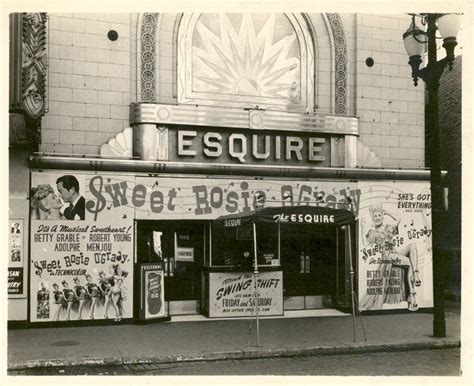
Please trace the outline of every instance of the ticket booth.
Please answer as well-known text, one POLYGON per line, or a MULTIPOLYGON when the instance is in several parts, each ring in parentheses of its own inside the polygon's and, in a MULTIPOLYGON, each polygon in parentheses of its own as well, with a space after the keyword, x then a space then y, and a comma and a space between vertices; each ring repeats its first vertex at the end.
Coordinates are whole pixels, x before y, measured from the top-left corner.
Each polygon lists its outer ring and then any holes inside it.
MULTIPOLYGON (((347 306, 345 299, 350 299, 350 286, 343 285, 349 278, 351 263, 346 261, 352 253, 345 254, 346 239, 340 240, 341 228, 349 230, 355 219, 351 210, 304 206, 270 207, 233 215, 222 216, 212 222, 211 235, 210 263, 205 272, 205 297, 202 310, 210 317, 246 316, 253 315, 255 302, 254 295, 256 289, 258 293, 259 315, 280 315, 289 309, 307 309, 311 308, 347 306)), ((347 248, 351 249, 349 236, 347 248)))

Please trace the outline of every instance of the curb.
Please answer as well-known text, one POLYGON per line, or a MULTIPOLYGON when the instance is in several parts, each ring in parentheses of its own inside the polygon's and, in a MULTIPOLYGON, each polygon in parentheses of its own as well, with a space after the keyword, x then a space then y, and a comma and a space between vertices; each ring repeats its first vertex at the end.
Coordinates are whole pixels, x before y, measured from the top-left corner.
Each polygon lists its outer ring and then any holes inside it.
POLYGON ((143 364, 157 364, 187 362, 204 361, 213 361, 237 359, 253 359, 287 357, 355 354, 375 352, 392 351, 403 351, 457 348, 462 346, 460 340, 453 339, 451 340, 445 340, 425 342, 411 342, 395 344, 370 344, 331 346, 321 346, 305 348, 291 348, 253 349, 218 352, 177 354, 144 357, 140 358, 134 357, 88 358, 79 358, 71 360, 58 359, 40 360, 33 360, 20 363, 8 363, 8 370, 19 370, 36 368, 82 366, 130 365, 143 364))
POLYGON ((69 360, 59 359, 37 360, 31 360, 19 363, 15 363, 9 364, 7 370, 19 370, 37 368, 59 367, 82 366, 90 366, 113 365, 123 365, 122 357, 116 356, 118 357, 106 358, 80 358, 69 360))

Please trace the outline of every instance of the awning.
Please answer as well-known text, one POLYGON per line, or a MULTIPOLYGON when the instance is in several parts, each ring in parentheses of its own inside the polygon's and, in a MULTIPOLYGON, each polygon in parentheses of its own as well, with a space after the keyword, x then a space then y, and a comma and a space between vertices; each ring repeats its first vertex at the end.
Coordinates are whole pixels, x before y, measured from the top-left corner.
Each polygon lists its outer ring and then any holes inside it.
POLYGON ((317 226, 343 226, 351 223, 355 221, 355 216, 351 211, 343 209, 337 209, 324 207, 308 206, 285 206, 283 207, 269 207, 247 212, 245 212, 218 217, 212 224, 218 228, 234 228, 256 223, 279 223, 283 225, 292 225, 311 224, 317 226))

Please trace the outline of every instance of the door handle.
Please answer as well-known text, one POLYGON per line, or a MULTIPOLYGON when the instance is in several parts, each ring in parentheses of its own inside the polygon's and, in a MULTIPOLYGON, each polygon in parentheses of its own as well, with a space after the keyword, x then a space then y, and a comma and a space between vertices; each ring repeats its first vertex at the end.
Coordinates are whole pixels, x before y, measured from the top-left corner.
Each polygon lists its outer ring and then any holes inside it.
POLYGON ((310 272, 310 256, 308 255, 304 255, 304 252, 302 252, 300 256, 300 274, 309 274, 310 272))
POLYGON ((307 255, 305 257, 305 273, 309 274, 310 272, 310 257, 311 256, 307 255))

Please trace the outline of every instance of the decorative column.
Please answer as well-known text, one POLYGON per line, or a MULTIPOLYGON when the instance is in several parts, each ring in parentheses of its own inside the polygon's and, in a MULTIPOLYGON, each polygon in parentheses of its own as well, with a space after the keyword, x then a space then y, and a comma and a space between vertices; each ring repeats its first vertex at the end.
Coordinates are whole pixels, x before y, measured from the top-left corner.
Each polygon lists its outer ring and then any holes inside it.
POLYGON ((141 160, 146 160, 153 161, 158 159, 157 148, 157 129, 155 124, 137 124, 133 126, 133 156, 137 157, 141 160))
POLYGON ((9 106, 10 120, 10 139, 15 139, 13 145, 22 145, 26 143, 33 145, 41 143, 41 118, 47 111, 47 100, 46 96, 47 78, 47 13, 12 13, 10 17, 10 102, 9 106))

